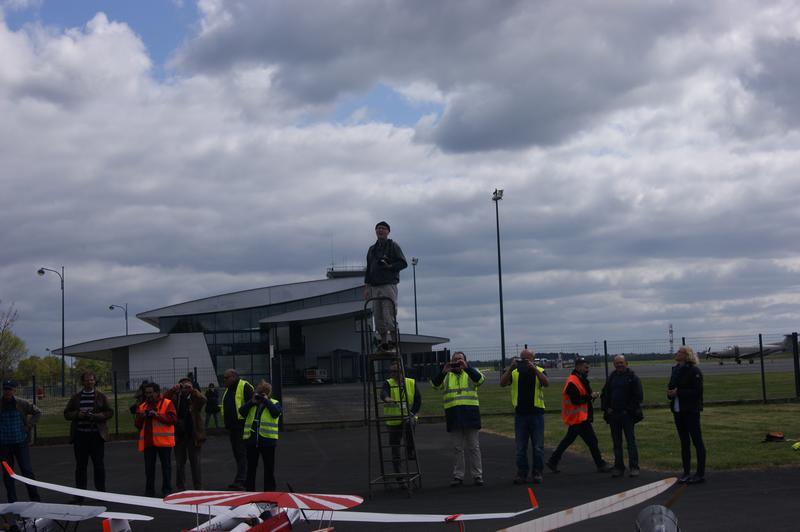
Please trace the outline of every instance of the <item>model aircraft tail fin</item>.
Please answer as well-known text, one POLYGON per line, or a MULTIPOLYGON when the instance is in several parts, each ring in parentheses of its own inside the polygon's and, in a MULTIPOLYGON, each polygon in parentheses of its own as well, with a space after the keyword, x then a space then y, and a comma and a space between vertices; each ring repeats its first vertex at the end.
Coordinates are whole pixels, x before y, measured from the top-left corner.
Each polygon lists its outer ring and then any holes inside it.
POLYGON ((532 508, 537 510, 539 506, 538 501, 535 496, 533 491, 529 486, 528 491, 528 492, 532 508))
POLYGON ((6 472, 9 476, 13 477, 15 473, 14 472, 13 470, 6 461, 2 461, 2 464, 6 472))

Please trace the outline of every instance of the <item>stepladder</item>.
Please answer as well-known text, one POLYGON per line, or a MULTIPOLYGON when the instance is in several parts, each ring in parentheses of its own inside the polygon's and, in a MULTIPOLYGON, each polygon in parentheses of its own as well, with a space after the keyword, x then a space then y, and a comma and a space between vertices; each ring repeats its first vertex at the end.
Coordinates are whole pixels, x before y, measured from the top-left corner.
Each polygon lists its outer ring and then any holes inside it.
MULTIPOLYGON (((374 488, 382 486, 386 489, 399 489, 410 496, 415 489, 421 488, 421 469, 415 441, 417 418, 420 402, 416 381, 408 375, 396 322, 393 320, 391 337, 397 340, 390 346, 383 345, 370 330, 365 331, 371 340, 362 343, 367 349, 365 356, 365 409, 368 438, 368 472, 370 497, 374 488)), ((367 300, 365 308, 371 301, 367 300)))

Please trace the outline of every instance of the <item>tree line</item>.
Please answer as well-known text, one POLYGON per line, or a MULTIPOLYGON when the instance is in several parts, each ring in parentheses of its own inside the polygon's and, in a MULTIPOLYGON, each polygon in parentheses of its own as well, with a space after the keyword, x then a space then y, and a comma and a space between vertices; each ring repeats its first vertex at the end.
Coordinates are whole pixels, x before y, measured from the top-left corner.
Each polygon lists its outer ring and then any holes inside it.
MULTIPOLYGON (((35 376, 38 386, 54 385, 61 382, 61 357, 52 355, 42 357, 35 355, 28 356, 28 351, 24 341, 15 334, 13 330, 14 324, 19 317, 13 303, 4 308, 0 299, 0 380, 13 379, 18 381, 20 385, 31 385, 35 376)), ((82 358, 77 360, 72 368, 66 368, 66 378, 68 382, 75 382, 84 371, 90 370, 94 372, 100 385, 111 385, 111 366, 110 362, 82 358)))

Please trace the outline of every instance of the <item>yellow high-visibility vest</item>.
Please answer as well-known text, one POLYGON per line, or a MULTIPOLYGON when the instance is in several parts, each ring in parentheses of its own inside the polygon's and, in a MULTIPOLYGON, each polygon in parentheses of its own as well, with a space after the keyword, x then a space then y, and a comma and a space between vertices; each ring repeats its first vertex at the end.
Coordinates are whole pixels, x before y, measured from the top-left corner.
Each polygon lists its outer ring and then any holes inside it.
POLYGON ((402 424, 401 416, 405 415, 409 416, 409 401, 412 405, 415 392, 415 380, 411 378, 405 378, 405 396, 402 405, 400 389, 397 382, 394 378, 390 378, 386 381, 389 385, 390 392, 393 403, 386 403, 384 406, 384 415, 388 417, 394 417, 395 419, 386 420, 386 425, 390 426, 394 426, 402 424))
MULTIPOLYGON (((237 387, 235 394, 235 406, 237 418, 239 421, 245 418, 241 415, 239 411, 244 403, 244 390, 245 386, 249 384, 246 380, 240 378, 237 387)), ((224 410, 225 398, 228 390, 227 386, 223 392, 222 399, 220 405, 220 410, 221 416, 223 420, 225 419, 224 414, 224 410)))
MULTIPOLYGON (((268 408, 265 406, 258 421, 257 426, 258 436, 262 438, 267 438, 276 440, 279 438, 278 425, 278 418, 271 415, 268 408)), ((249 411, 244 424, 243 440, 248 440, 251 436, 253 432, 253 425, 255 418, 257 407, 253 406, 249 411)), ((278 400, 270 399, 273 404, 277 404, 278 400)))
MULTIPOLYGON (((519 371, 515 368, 512 372, 511 398, 513 407, 516 408, 518 403, 519 389, 519 371)), ((545 408, 543 388, 538 378, 534 376, 535 383, 534 398, 534 407, 543 409, 545 408)), ((543 368, 536 366, 537 371, 543 371, 543 368)))
POLYGON ((439 386, 432 385, 435 389, 444 390, 443 399, 443 405, 445 410, 458 406, 479 406, 479 401, 477 389, 485 380, 484 375, 477 370, 480 375, 480 379, 477 383, 472 381, 464 370, 459 374, 450 371, 439 386))

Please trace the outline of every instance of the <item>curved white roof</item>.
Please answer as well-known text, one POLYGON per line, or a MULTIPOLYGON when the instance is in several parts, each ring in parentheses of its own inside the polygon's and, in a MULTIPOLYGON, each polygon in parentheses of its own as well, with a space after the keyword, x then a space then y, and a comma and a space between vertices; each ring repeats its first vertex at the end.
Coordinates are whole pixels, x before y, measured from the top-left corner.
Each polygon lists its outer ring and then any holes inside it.
POLYGON ((340 278, 325 279, 259 288, 218 295, 168 306, 136 314, 138 318, 157 326, 159 317, 178 316, 238 310, 293 301, 339 292, 358 287, 364 284, 362 277, 344 277, 340 278))

